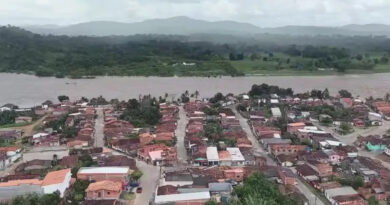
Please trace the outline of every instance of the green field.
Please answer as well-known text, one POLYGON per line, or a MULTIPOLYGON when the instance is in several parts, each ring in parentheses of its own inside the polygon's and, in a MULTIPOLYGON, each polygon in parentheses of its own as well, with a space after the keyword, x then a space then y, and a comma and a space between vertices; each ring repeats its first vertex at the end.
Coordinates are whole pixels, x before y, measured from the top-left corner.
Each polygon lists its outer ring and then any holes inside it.
POLYGON ((247 58, 243 60, 237 61, 229 61, 235 69, 247 75, 329 75, 352 74, 364 74, 379 73, 390 72, 390 64, 377 64, 371 69, 361 69, 360 67, 362 66, 360 62, 356 60, 352 60, 351 67, 346 70, 345 72, 341 73, 334 69, 321 69, 317 68, 314 64, 313 59, 300 57, 294 57, 283 54, 277 53, 271 58, 267 57, 267 59, 265 62, 262 58, 260 59, 252 60, 247 58))

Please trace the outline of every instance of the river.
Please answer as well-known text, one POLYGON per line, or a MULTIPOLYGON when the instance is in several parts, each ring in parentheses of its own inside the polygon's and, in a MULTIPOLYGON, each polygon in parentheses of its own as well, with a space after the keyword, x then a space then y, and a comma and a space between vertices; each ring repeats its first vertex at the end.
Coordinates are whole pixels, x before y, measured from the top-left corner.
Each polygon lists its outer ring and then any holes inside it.
POLYGON ((261 76, 239 77, 206 78, 198 77, 98 77, 94 79, 60 79, 52 77, 41 78, 31 75, 20 74, 0 73, 0 106, 6 103, 12 103, 24 107, 37 105, 48 99, 57 102, 57 95, 67 95, 73 100, 84 96, 89 98, 101 95, 108 99, 116 98, 121 99, 137 98, 141 94, 150 94, 157 97, 168 93, 170 97, 176 98, 187 89, 191 93, 198 90, 202 97, 209 97, 213 95, 217 92, 238 94, 249 91, 252 85, 264 83, 293 88, 295 92, 299 92, 308 91, 314 88, 319 89, 323 89, 328 88, 331 94, 336 94, 338 90, 343 89, 349 90, 355 95, 359 95, 363 97, 373 96, 378 97, 383 97, 386 92, 390 92, 390 73, 382 74, 356 75, 324 76, 261 76))

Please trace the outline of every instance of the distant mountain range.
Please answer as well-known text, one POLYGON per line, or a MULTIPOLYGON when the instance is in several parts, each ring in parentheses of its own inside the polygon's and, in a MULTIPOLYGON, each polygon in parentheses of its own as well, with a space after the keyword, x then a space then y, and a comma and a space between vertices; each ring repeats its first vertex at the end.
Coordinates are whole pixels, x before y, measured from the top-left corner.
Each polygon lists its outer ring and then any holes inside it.
POLYGON ((65 26, 47 25, 21 26, 32 32, 42 34, 65 35, 76 36, 80 35, 93 36, 125 35, 144 34, 171 34, 180 35, 203 34, 218 34, 241 35, 249 35, 269 33, 270 34, 297 35, 381 35, 390 36, 390 26, 381 24, 353 25, 348 25, 340 27, 295 26, 288 26, 272 28, 261 28, 251 24, 232 21, 219 21, 213 22, 193 19, 181 16, 164 19, 156 19, 133 23, 126 23, 110 21, 100 21, 88 22, 65 26))

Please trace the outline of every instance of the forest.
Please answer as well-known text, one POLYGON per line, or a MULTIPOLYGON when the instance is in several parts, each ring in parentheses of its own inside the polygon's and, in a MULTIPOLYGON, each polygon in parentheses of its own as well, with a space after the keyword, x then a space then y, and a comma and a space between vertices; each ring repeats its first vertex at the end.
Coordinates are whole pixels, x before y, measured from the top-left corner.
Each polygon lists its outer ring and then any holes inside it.
POLYGON ((248 74, 297 73, 304 71, 313 73, 327 70, 338 73, 349 72, 353 70, 368 72, 390 72, 389 58, 390 48, 390 39, 383 37, 354 37, 326 36, 308 37, 306 41, 300 37, 273 35, 264 34, 246 38, 240 37, 216 35, 210 34, 208 38, 203 35, 182 36, 172 35, 145 35, 94 37, 81 36, 75 37, 64 36, 42 35, 35 34, 17 27, 9 26, 0 27, 0 72, 26 73, 44 77, 47 76, 79 78, 91 76, 102 76, 106 75, 119 76, 219 76, 227 75, 232 76, 240 76, 248 74))

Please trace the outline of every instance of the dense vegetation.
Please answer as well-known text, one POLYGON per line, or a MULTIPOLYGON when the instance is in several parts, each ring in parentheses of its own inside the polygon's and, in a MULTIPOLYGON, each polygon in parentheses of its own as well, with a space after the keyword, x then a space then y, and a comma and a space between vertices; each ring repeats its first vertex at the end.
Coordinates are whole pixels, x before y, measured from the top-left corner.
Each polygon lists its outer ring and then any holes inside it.
POLYGON ((76 78, 88 76, 103 75, 164 76, 207 76, 228 75, 235 76, 261 73, 265 74, 298 72, 320 72, 325 70, 332 72, 345 72, 351 70, 374 72, 390 71, 389 58, 390 39, 383 37, 346 37, 334 36, 300 37, 273 35, 260 35, 252 38, 238 39, 227 36, 171 36, 149 35, 93 37, 42 36, 14 27, 0 27, 0 72, 32 73, 41 76, 72 77, 76 78))
POLYGON ((159 110, 158 103, 156 99, 155 98, 151 98, 151 96, 144 96, 142 100, 138 101, 137 99, 130 99, 126 104, 126 108, 122 115, 119 117, 122 119, 128 121, 137 127, 145 127, 155 125, 158 123, 162 116, 159 110))
POLYGON ((288 205, 294 205, 298 203, 291 198, 288 197, 281 194, 277 188, 276 185, 271 182, 264 176, 258 173, 253 173, 249 178, 245 179, 244 184, 239 186, 235 186, 233 194, 238 197, 229 204, 233 205, 281 205, 279 204, 288 205))
POLYGON ((9 203, 7 204, 12 205, 47 205, 60 204, 60 200, 61 201, 59 193, 56 192, 52 194, 36 195, 38 194, 30 194, 22 196, 19 196, 15 198, 9 203))

